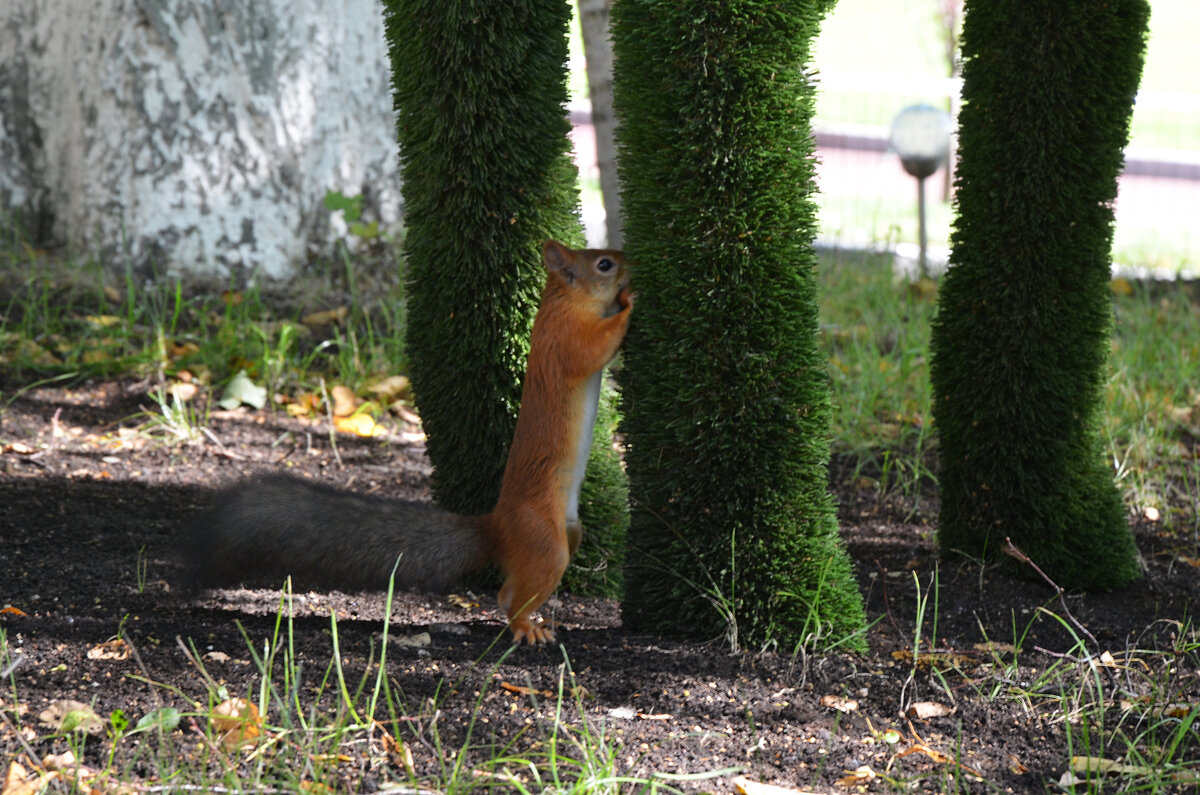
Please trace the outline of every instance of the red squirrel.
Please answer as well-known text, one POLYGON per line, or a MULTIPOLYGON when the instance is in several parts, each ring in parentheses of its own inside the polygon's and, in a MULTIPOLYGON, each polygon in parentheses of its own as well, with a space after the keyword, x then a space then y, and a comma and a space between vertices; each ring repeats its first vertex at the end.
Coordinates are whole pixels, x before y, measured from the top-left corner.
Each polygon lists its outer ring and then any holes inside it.
POLYGON ((533 327, 521 405, 497 503, 490 513, 473 518, 449 513, 425 503, 359 495, 283 475, 271 475, 246 481, 219 495, 213 507, 185 531, 184 552, 192 578, 199 584, 214 585, 292 576, 296 584, 384 589, 395 566, 398 587, 438 590, 494 561, 505 577, 498 598, 516 642, 541 643, 555 639, 551 626, 531 616, 554 591, 580 542, 579 497, 596 416, 603 368, 615 355, 626 333, 633 304, 628 265, 621 251, 572 249, 550 240, 542 245, 547 279, 533 327))

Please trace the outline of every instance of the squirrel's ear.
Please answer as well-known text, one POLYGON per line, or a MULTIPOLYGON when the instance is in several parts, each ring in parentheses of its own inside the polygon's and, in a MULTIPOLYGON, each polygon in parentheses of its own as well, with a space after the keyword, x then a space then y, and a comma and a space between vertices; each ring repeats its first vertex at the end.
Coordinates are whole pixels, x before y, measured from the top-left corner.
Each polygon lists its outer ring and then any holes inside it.
POLYGON ((543 255, 545 264, 547 268, 556 270, 562 268, 567 262, 568 258, 568 250, 560 243, 554 240, 546 240, 543 244, 543 255))
POLYGON ((557 241, 547 239, 543 244, 543 256, 545 265, 548 271, 558 273, 566 278, 569 284, 573 282, 576 275, 571 269, 573 262, 570 250, 557 241))

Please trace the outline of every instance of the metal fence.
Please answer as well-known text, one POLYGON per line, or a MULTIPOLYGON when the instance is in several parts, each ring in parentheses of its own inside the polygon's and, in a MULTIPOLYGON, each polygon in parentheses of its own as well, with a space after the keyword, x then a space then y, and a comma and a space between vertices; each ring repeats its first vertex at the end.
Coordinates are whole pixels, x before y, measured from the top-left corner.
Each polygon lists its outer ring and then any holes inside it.
MULTIPOLYGON (((822 243, 829 246, 891 250, 906 258, 914 253, 917 236, 916 182, 902 171, 897 156, 888 149, 888 133, 891 120, 902 109, 918 101, 956 111, 961 82, 954 79, 900 80, 878 75, 821 74, 814 129, 818 148, 818 177, 822 243)), ((1138 96, 1116 208, 1114 256, 1117 266, 1134 273, 1200 275, 1200 95, 1177 92, 1144 92, 1138 96)), ((945 259, 952 220, 950 181, 943 170, 927 182, 931 262, 945 259)))

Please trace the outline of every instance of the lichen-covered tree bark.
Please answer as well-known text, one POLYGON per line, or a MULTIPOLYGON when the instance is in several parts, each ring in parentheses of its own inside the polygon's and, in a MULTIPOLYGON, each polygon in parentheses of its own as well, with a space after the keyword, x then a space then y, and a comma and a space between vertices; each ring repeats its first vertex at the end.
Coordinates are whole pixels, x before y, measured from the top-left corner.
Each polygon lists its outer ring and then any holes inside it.
POLYGON ((1142 67, 1149 8, 1145 0, 1064 3, 1057 0, 967 0, 962 42, 965 60, 957 177, 957 210, 950 269, 941 286, 933 337, 932 379, 941 464, 941 509, 938 538, 942 550, 1025 566, 1003 555, 1007 536, 1060 585, 1067 587, 1114 587, 1137 576, 1136 553, 1101 435, 1101 411, 1112 325, 1110 278, 1113 207, 1133 101, 1142 67))
POLYGON ((811 129, 813 88, 804 71, 821 19, 832 3, 824 0, 679 0, 618 0, 613 7, 616 105, 627 252, 636 264, 632 280, 639 297, 627 340, 622 382, 632 514, 628 541, 624 614, 630 627, 693 636, 726 636, 753 647, 773 641, 789 651, 798 643, 862 647, 863 608, 848 555, 839 540, 835 508, 827 483, 830 398, 826 359, 819 344, 811 129))
POLYGON ((166 3, 131 0, 5 0, 0 3, 0 213, 16 218, 37 245, 64 244, 141 278, 170 273, 208 274, 226 283, 230 275, 286 277, 341 236, 321 202, 327 190, 364 196, 366 213, 386 226, 397 224, 401 210, 386 49, 377 0, 343 0, 335 9, 320 0, 237 0, 166 3))

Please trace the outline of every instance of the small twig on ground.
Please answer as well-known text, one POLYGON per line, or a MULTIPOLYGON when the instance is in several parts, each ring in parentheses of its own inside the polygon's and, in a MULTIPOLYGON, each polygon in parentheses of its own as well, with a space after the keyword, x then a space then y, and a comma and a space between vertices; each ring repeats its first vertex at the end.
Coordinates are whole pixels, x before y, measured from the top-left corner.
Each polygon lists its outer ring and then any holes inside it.
POLYGON ((219 454, 231 460, 240 461, 246 460, 244 456, 228 449, 220 440, 210 428, 206 427, 201 427, 200 432, 210 440, 217 448, 219 454))
POLYGON ((344 464, 341 458, 337 441, 337 433, 332 410, 332 403, 326 387, 325 378, 321 378, 320 383, 323 404, 326 410, 326 414, 329 430, 329 435, 331 447, 334 457, 339 469, 344 469, 344 464))
POLYGON ((1095 636, 1074 617, 1067 604, 1064 596, 1065 590, 1051 579, 1030 557, 1013 544, 1010 538, 1006 536, 1005 540, 1006 544, 1005 552, 1016 559, 1028 565, 1035 571, 1056 591, 1063 610, 1070 622, 1082 632, 1092 642, 1095 649, 1099 650, 1100 645, 1095 636))

